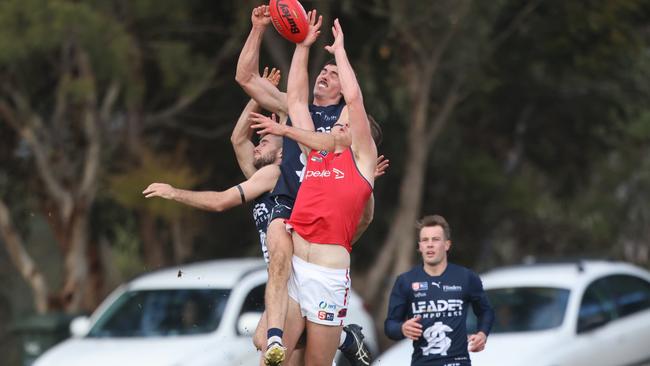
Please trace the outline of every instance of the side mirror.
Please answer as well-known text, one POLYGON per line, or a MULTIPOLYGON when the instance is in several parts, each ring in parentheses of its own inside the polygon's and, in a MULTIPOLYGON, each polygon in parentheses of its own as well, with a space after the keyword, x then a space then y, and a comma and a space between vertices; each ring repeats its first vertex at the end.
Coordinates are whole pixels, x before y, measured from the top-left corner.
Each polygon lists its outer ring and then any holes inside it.
POLYGON ((262 313, 258 312, 246 312, 241 315, 238 320, 237 325, 237 331, 239 335, 248 337, 252 337, 254 334, 262 315, 262 313))
POLYGON ((90 319, 85 316, 80 316, 75 318, 70 322, 69 329, 71 334, 73 338, 79 338, 83 337, 87 335, 90 329, 90 319))

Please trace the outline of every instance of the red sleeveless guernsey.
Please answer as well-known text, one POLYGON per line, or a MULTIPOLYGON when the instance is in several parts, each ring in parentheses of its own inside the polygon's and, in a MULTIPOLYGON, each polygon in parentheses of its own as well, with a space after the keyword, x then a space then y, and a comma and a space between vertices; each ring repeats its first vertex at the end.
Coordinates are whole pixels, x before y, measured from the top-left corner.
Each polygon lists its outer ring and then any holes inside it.
POLYGON ((342 153, 336 153, 312 150, 309 154, 303 180, 300 186, 291 216, 287 223, 302 237, 312 243, 341 245, 350 253, 352 240, 366 204, 372 192, 372 188, 369 182, 362 176, 357 167, 351 149, 347 148, 342 153))

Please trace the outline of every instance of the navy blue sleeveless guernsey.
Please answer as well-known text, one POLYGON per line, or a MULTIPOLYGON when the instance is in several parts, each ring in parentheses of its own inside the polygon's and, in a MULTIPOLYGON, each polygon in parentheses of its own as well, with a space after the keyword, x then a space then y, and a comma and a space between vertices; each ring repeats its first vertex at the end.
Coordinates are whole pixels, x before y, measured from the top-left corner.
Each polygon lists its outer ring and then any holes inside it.
POLYGON ((275 204, 270 193, 264 193, 255 199, 252 211, 254 221, 259 235, 261 247, 264 259, 267 264, 269 263, 269 255, 266 243, 266 233, 268 225, 270 211, 275 204))
POLYGON ((423 334, 418 340, 413 342, 413 351, 411 365, 424 366, 471 366, 468 350, 466 319, 470 304, 478 319, 476 331, 482 331, 488 336, 494 319, 494 312, 483 290, 482 283, 478 275, 464 267, 449 263, 441 276, 431 276, 425 272, 422 265, 417 266, 410 271, 398 276, 391 293, 387 318, 385 322, 385 332, 388 337, 396 340, 405 338, 401 330, 402 323, 408 319, 418 316, 422 325, 423 334))
MULTIPOLYGON (((302 152, 296 142, 286 137, 283 137, 283 144, 282 161, 280 166, 281 174, 272 193, 272 196, 283 196, 294 202, 302 179, 306 163, 306 157, 302 152)), ((316 132, 324 132, 329 133, 333 125, 338 119, 345 104, 342 97, 339 104, 326 106, 317 106, 310 104, 309 108, 316 132)), ((289 118, 287 125, 291 126, 291 122, 289 118)))

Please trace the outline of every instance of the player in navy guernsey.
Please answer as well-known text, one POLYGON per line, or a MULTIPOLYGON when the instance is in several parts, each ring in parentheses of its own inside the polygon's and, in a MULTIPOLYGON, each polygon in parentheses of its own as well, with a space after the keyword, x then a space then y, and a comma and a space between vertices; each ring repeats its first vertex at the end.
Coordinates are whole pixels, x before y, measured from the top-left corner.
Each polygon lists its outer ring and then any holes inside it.
MULTIPOLYGON (((194 207, 211 211, 221 212, 240 205, 250 200, 254 202, 252 213, 258 234, 264 259, 268 264, 269 256, 266 244, 266 233, 270 211, 274 204, 271 196, 271 192, 280 174, 279 166, 282 155, 281 139, 275 136, 270 135, 262 137, 257 145, 253 145, 249 117, 250 113, 260 111, 259 104, 252 98, 245 107, 236 123, 231 136, 231 142, 240 168, 247 180, 224 191, 194 191, 179 189, 165 183, 152 183, 143 192, 146 198, 160 197, 177 201, 194 207)), ((262 76, 274 86, 278 85, 281 76, 279 71, 274 68, 270 71, 266 66, 262 76)))
MULTIPOLYGON (((284 221, 290 217, 306 163, 306 159, 295 142, 285 139, 280 178, 273 192, 275 204, 270 214, 270 220, 267 232, 267 243, 270 253, 269 277, 265 294, 265 302, 268 318, 267 347, 263 361, 268 365, 279 365, 285 357, 283 353, 277 357, 270 357, 271 346, 275 348, 274 353, 283 349, 282 340, 288 304, 287 284, 291 270, 291 260, 293 253, 293 246, 291 238, 285 227, 284 221)), ((263 108, 272 112, 279 117, 280 121, 292 125, 288 118, 287 95, 270 86, 268 82, 259 76, 259 53, 263 35, 271 22, 268 4, 254 8, 251 16, 252 28, 241 52, 237 65, 236 80, 248 95, 258 101, 263 108)), ((343 101, 338 75, 337 67, 333 62, 324 66, 317 77, 313 90, 313 99, 309 107, 316 131, 327 133, 338 119, 347 121, 347 107, 343 101)), ((363 336, 359 333, 354 336, 354 347, 348 347, 349 340, 342 340, 341 345, 343 352, 349 360, 361 352, 354 348, 365 347, 361 341, 363 336)), ((308 49, 317 37, 315 30, 315 12, 314 17, 310 19, 310 30, 304 41, 297 45, 297 49, 304 46, 308 49)), ((372 216, 364 216, 359 226, 359 232, 363 232, 370 222, 372 216)), ((355 365, 368 365, 369 361, 356 356, 355 365)), ((294 127, 305 128, 295 123, 294 127)), ((296 61, 295 52, 292 64, 296 61)), ((349 329, 343 329, 350 334, 349 329)))
POLYGON ((417 224, 419 239, 418 248, 424 263, 398 276, 391 293, 387 317, 385 321, 385 332, 388 337, 395 340, 406 338, 413 340, 412 366, 471 366, 469 353, 482 351, 494 320, 494 312, 486 296, 479 276, 467 268, 447 262, 447 252, 451 245, 449 225, 441 215, 425 216, 417 224), (468 336, 466 326, 466 316, 471 307, 478 319, 476 333, 468 336))

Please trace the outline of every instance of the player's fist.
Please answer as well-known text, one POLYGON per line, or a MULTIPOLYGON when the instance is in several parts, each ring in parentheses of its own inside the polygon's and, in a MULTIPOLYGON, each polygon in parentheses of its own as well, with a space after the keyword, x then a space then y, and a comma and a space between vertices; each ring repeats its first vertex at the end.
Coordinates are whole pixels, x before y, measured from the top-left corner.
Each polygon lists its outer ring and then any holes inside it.
POLYGON ((421 317, 417 316, 410 319, 403 323, 401 328, 403 333, 405 337, 415 341, 422 335, 422 330, 421 317))

